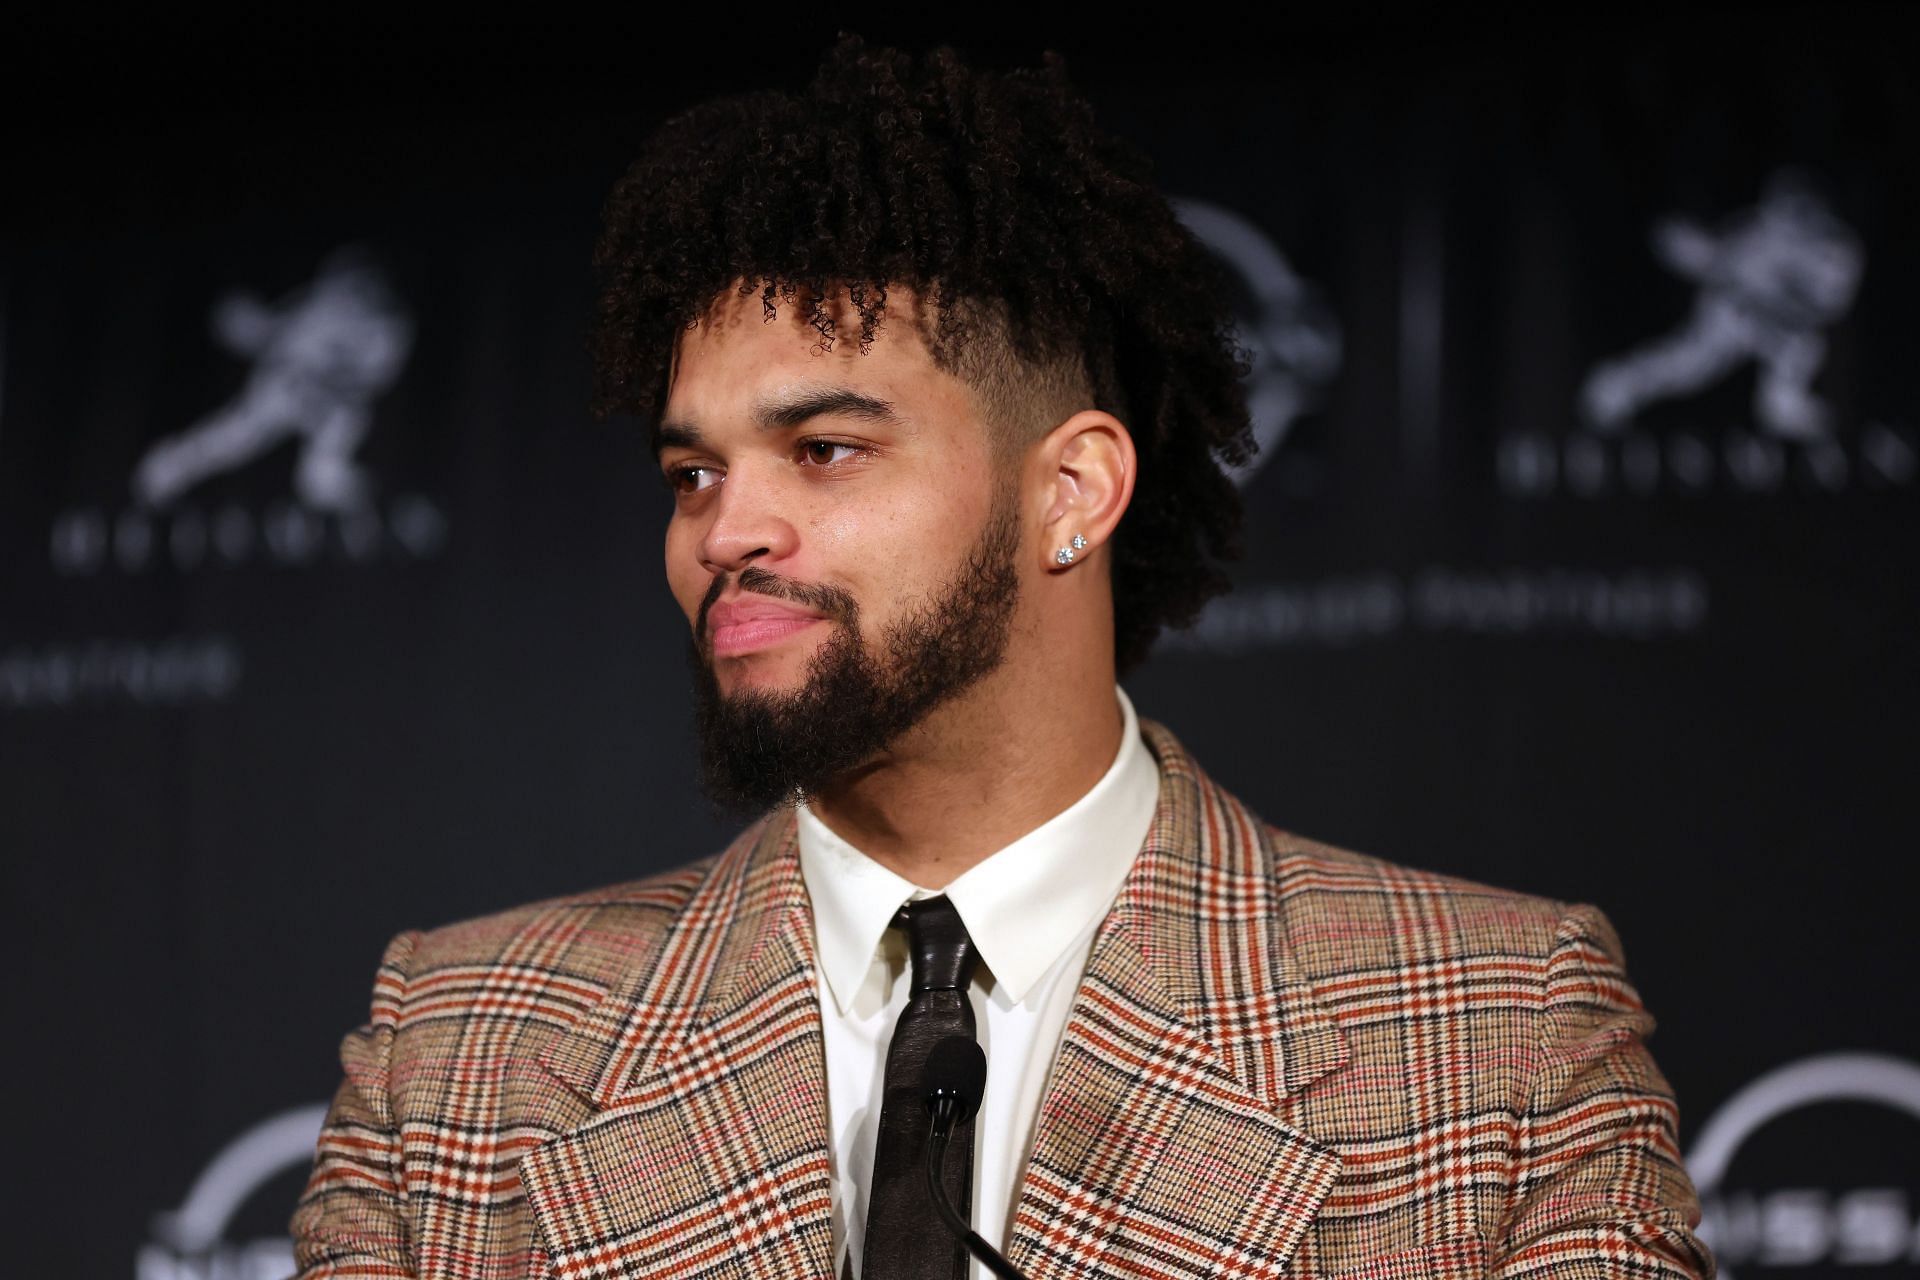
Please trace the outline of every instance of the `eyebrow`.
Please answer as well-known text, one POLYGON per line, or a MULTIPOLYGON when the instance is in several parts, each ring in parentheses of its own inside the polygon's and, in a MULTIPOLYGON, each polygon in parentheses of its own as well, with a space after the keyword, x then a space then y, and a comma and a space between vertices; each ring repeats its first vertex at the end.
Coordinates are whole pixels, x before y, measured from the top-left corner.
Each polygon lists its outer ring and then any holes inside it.
MULTIPOLYGON (((774 396, 757 404, 752 411, 752 420, 761 431, 789 430, 820 416, 848 417, 893 426, 901 425, 902 421, 889 401, 846 388, 809 388, 774 396)), ((697 425, 687 420, 670 419, 658 423, 651 434, 652 451, 655 458, 668 446, 697 447, 706 440, 697 425)))

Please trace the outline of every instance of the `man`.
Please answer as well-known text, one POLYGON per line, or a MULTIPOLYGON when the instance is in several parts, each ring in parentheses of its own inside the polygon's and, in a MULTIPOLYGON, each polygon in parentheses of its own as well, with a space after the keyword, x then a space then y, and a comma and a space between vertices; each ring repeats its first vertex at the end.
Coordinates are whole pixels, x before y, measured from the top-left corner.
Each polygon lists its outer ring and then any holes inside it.
POLYGON ((804 95, 762 94, 703 107, 665 126, 608 203, 597 352, 604 404, 647 419, 675 508, 666 539, 667 580, 691 627, 703 770, 711 794, 759 816, 726 851, 677 872, 395 940, 379 973, 371 1021, 344 1043, 346 1074, 294 1227, 306 1276, 956 1276, 969 1266, 930 1197, 924 1080, 935 1040, 986 1049, 985 1099, 935 1171, 975 1229, 1029 1276, 1701 1276, 1710 1270, 1675 1143, 1674 1102, 1641 1041, 1649 1026, 1600 914, 1392 866, 1269 827, 1212 782, 1166 728, 1138 717, 1115 678, 1219 588, 1239 509, 1221 468, 1245 457, 1247 426, 1226 324, 1203 256, 1129 154, 1101 135, 1058 71, 989 76, 939 52, 922 63, 844 40, 804 95))

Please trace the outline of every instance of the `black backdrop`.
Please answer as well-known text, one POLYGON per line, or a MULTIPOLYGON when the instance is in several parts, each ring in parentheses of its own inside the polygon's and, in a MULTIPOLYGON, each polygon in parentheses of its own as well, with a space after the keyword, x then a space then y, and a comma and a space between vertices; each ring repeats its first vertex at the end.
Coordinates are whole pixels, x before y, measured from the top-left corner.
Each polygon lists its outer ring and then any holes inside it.
MULTIPOLYGON (((1283 827, 1410 863, 1603 906, 1622 932, 1729 1274, 1888 1275, 1920 1272, 1920 1026, 1905 862, 1915 850, 1912 578, 1919 490, 1917 97, 1894 10, 1611 11, 1574 30, 1516 17, 1375 8, 1255 30, 1219 20, 1142 28, 1123 10, 1104 27, 868 24, 875 39, 951 40, 998 64, 1060 47, 1106 122, 1148 150, 1194 226, 1237 268, 1266 454, 1242 482, 1251 513, 1238 591, 1126 682, 1142 712, 1168 723, 1222 781, 1283 827)), ((9 1271, 149 1279, 273 1275, 339 1034, 363 1018, 371 967, 389 934, 675 865, 730 834, 694 797, 680 623, 658 568, 666 504, 634 423, 589 421, 582 340, 597 203, 652 123, 692 97, 800 76, 832 32, 435 31, 324 22, 241 31, 183 18, 180 26, 16 33, 7 50, 6 199, 0 254, 0 845, 8 919, 9 1271), (197 430, 203 473, 164 466, 165 444, 197 430)))

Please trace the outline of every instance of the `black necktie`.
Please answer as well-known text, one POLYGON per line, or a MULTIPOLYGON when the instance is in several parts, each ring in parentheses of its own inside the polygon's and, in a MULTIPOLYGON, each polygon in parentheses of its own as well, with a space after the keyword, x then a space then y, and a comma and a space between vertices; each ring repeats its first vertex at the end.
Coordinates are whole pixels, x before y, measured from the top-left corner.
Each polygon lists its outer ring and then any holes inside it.
MULTIPOLYGON (((929 1048, 950 1035, 976 1036, 968 989, 977 958, 964 924, 948 899, 942 896, 906 904, 894 919, 907 932, 912 971, 910 997, 895 1027, 888 1052, 863 1251, 863 1280, 964 1280, 968 1263, 965 1248, 942 1223, 929 1197, 924 1170, 930 1116, 921 1091, 929 1048)), ((955 1127, 942 1174, 952 1203, 961 1217, 969 1217, 974 1127, 971 1119, 955 1127)))

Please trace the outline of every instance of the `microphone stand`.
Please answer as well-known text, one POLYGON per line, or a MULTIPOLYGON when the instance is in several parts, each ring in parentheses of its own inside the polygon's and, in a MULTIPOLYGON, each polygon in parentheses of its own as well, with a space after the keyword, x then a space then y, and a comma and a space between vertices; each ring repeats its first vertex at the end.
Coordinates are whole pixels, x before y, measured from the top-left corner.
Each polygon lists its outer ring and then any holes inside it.
POLYGON ((941 1176, 953 1126, 960 1117, 961 1101, 950 1094, 929 1097, 930 1124, 925 1169, 928 1187, 933 1203, 946 1225, 962 1242, 971 1254, 1001 1280, 1028 1280, 1025 1276, 971 1227, 955 1210, 950 1202, 941 1176))

